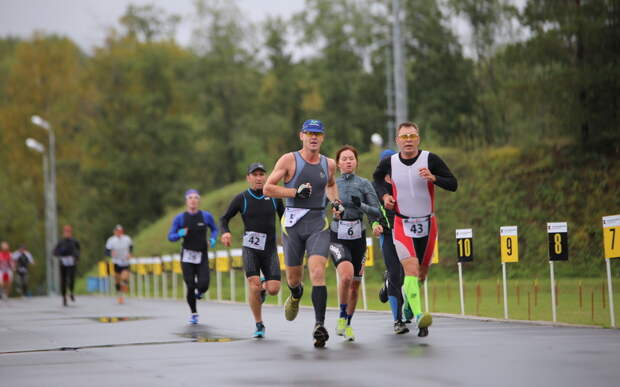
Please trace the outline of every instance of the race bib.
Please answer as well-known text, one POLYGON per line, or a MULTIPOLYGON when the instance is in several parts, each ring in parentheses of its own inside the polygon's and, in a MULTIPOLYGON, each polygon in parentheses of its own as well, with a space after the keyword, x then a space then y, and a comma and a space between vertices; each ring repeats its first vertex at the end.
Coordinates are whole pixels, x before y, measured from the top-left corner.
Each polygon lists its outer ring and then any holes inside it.
POLYGON ((265 233, 261 233, 249 231, 244 234, 243 241, 243 246, 246 247, 258 250, 264 250, 266 242, 267 235, 265 233))
POLYGON ((201 262, 202 256, 202 252, 184 249, 183 248, 182 257, 182 262, 190 263, 195 264, 200 264, 201 262))
POLYGON ((291 227, 295 225, 298 221, 310 211, 309 209, 300 208, 286 207, 284 214, 284 223, 285 227, 291 227))
POLYGON ((360 220, 348 221, 340 220, 338 223, 338 239, 345 240, 351 240, 360 239, 362 236, 362 229, 360 220))
POLYGON ((60 258, 63 266, 74 266, 75 264, 75 260, 73 256, 65 256, 60 258))
POLYGON ((430 219, 427 217, 423 217, 419 218, 409 218, 403 220, 404 228, 405 235, 409 237, 416 238, 420 238, 428 236, 429 231, 430 219))

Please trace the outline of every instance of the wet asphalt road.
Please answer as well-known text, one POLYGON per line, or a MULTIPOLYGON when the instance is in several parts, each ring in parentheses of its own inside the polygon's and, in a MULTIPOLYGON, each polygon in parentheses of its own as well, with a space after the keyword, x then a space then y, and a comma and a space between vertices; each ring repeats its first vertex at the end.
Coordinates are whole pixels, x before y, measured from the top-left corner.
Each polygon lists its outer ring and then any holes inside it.
POLYGON ((477 321, 446 317, 436 317, 428 338, 420 339, 415 334, 393 335, 390 315, 386 313, 357 312, 353 321, 357 340, 350 344, 334 334, 336 310, 327 311, 327 326, 331 336, 325 349, 315 349, 312 345, 313 310, 303 308, 295 322, 285 321, 281 307, 267 306, 263 309, 268 338, 258 341, 249 338, 254 325, 247 305, 200 302, 201 325, 187 326, 188 309, 183 301, 130 299, 125 305, 116 305, 111 297, 79 297, 74 305, 62 309, 59 298, 44 297, 0 302, 0 385, 13 387, 26 386, 331 386, 579 386, 620 386, 620 330, 592 328, 539 326, 522 323, 477 321), (136 318, 112 323, 99 321, 100 317, 125 317, 136 318))

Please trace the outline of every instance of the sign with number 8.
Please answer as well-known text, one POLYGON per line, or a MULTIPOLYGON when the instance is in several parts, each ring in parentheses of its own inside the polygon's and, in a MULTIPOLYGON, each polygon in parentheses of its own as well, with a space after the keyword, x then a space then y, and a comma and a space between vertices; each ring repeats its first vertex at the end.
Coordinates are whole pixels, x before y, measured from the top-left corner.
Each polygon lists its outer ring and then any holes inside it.
POLYGON ((547 227, 549 248, 548 250, 549 260, 554 261, 559 261, 568 260, 568 237, 567 222, 557 222, 555 223, 547 223, 547 227))

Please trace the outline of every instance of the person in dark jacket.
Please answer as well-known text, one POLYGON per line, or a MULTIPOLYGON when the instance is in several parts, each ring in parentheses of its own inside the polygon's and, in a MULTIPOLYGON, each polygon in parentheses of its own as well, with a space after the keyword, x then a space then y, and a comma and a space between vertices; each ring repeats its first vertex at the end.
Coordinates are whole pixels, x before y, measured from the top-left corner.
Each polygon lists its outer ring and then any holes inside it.
POLYGON ((68 288, 71 301, 75 302, 74 290, 75 274, 76 266, 79 260, 80 254, 80 244, 78 240, 73 237, 72 225, 65 225, 63 228, 63 238, 58 242, 53 251, 53 255, 59 258, 60 272, 60 280, 61 292, 63 300, 63 306, 67 306, 67 288, 68 288))

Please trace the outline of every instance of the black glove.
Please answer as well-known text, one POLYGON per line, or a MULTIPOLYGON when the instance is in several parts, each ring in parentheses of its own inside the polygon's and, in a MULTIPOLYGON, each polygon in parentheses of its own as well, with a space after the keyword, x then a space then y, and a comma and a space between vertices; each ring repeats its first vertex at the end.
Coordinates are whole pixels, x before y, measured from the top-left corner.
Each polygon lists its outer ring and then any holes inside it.
POLYGON ((355 207, 360 208, 362 203, 360 197, 355 196, 351 196, 351 201, 355 207))
POLYGON ((310 183, 302 183, 297 189, 297 191, 295 197, 297 199, 308 199, 311 195, 312 191, 310 183))
POLYGON ((336 200, 332 202, 331 203, 332 208, 339 212, 343 213, 345 209, 340 200, 336 200))

